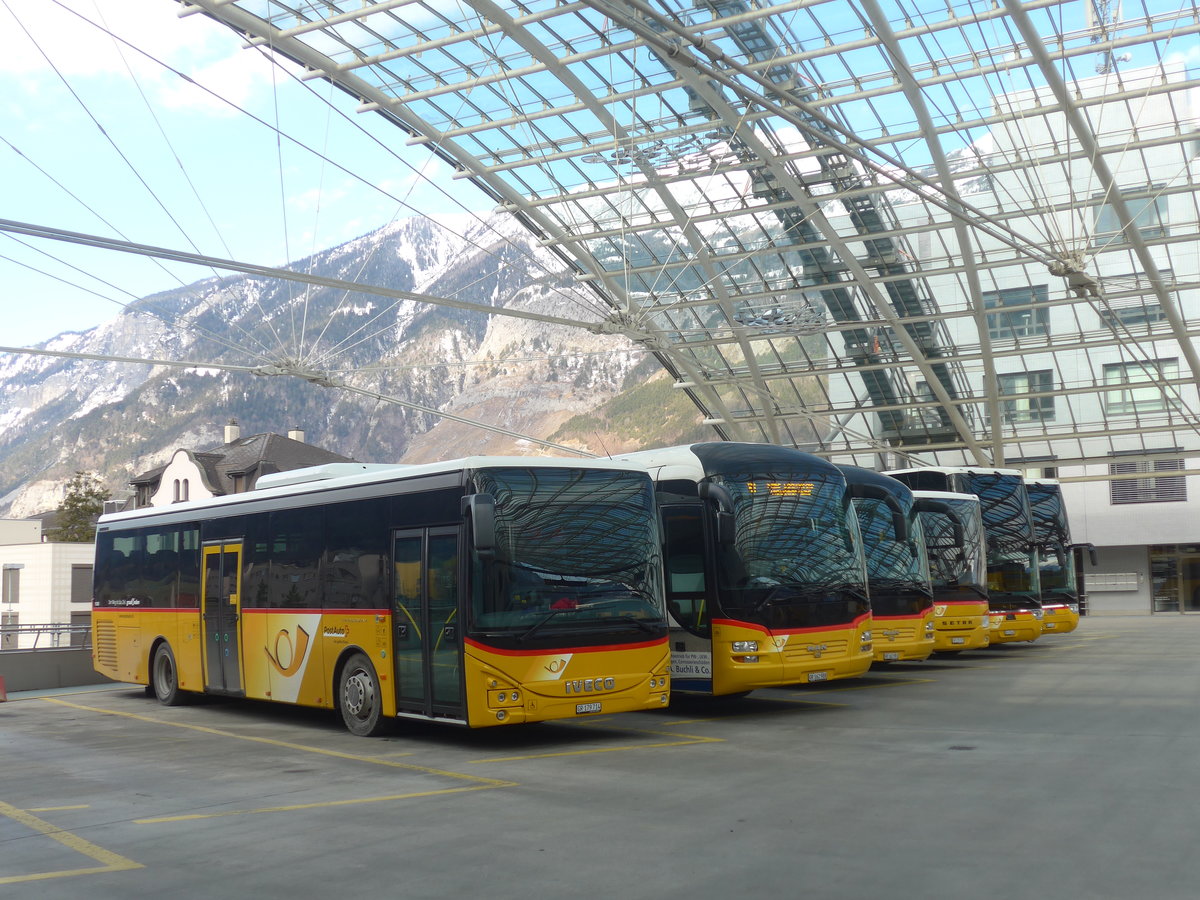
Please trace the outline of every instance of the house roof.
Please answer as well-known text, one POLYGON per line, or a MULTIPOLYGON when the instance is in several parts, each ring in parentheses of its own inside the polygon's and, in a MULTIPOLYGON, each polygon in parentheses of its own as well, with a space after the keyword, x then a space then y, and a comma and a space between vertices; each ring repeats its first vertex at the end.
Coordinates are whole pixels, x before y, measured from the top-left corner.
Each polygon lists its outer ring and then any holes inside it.
MULTIPOLYGON (((203 451, 187 451, 190 458, 196 463, 209 487, 217 494, 228 493, 234 476, 257 476, 271 472, 277 472, 334 462, 351 462, 352 458, 274 433, 263 433, 249 436, 203 451)), ((157 485, 167 467, 162 465, 140 474, 129 481, 131 485, 157 485)))

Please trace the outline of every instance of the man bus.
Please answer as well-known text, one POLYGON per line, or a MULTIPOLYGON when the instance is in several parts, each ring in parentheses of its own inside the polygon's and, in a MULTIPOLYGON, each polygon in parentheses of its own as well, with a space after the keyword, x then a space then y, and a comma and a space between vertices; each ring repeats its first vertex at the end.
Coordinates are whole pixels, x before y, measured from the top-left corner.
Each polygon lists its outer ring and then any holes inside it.
POLYGON ((979 498, 972 494, 917 490, 912 493, 920 508, 919 519, 927 550, 934 600, 934 653, 950 654, 987 647, 990 642, 990 622, 987 583, 987 550, 979 498))
POLYGON ((935 636, 933 595, 924 538, 917 520, 918 511, 912 491, 900 481, 868 469, 846 465, 837 465, 847 480, 862 534, 872 612, 873 658, 876 663, 925 660, 933 653, 935 636), (871 488, 871 494, 859 496, 865 488, 871 488))
POLYGON ((861 536, 844 475, 829 461, 793 449, 764 444, 717 442, 631 453, 622 458, 648 468, 655 482, 663 530, 667 606, 671 626, 672 688, 715 696, 741 694, 757 688, 858 677, 869 669, 872 659, 872 632, 861 536))
POLYGON ((663 707, 670 696, 667 629, 661 598, 661 559, 652 481, 644 470, 607 461, 479 457, 414 467, 337 464, 262 477, 254 491, 107 515, 98 524, 93 621, 95 669, 116 680, 148 684, 161 702, 171 706, 201 692, 337 709, 351 733, 373 736, 394 716, 443 721, 479 727, 663 707))
POLYGON ((1096 554, 1094 546, 1072 544, 1066 510, 1059 482, 1052 479, 1026 479, 1026 486, 1034 519, 1036 538, 1039 548, 1040 569, 1039 576, 1043 614, 1042 623, 1043 633, 1063 633, 1073 631, 1078 627, 1080 616, 1075 549, 1082 548, 1089 552, 1092 564, 1096 566, 1096 554))
POLYGON ((888 472, 915 490, 933 490, 975 494, 979 497, 988 550, 988 581, 990 628, 989 644, 1034 641, 1042 634, 1038 560, 1032 515, 1022 474, 1018 470, 974 467, 929 467, 888 472))

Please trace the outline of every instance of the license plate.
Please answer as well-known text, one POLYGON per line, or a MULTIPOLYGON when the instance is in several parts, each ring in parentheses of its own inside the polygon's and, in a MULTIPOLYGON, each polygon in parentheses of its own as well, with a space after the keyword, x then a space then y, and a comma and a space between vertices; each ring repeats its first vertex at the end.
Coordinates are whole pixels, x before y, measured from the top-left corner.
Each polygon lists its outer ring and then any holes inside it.
POLYGON ((965 644, 965 637, 951 637, 951 644, 965 644))
POLYGON ((601 702, 590 702, 588 703, 579 703, 576 707, 576 713, 578 714, 597 713, 601 711, 601 702))
POLYGON ((900 652, 885 652, 883 656, 884 661, 890 661, 899 660, 900 656, 900 652))
POLYGON ((1015 630, 1008 629, 1003 631, 1003 635, 1006 636, 1014 636, 1015 634, 1015 630))
POLYGON ((820 682, 828 680, 828 672, 824 671, 820 671, 818 672, 812 672, 808 673, 807 678, 808 682, 820 682))
POLYGON ((1056 627, 1056 623, 1052 622, 1046 622, 1045 625, 1047 629, 1052 629, 1056 627))

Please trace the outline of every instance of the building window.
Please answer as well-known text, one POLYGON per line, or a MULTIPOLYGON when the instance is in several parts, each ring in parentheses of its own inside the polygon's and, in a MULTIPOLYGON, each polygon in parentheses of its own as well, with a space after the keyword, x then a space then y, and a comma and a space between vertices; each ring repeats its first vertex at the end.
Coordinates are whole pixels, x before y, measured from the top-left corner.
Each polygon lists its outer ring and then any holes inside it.
MULTIPOLYGON (((1110 501, 1112 505, 1157 502, 1183 502, 1187 500, 1186 475, 1157 475, 1153 477, 1121 479, 1110 481, 1110 501)), ((1183 470, 1184 462, 1181 458, 1150 461, 1143 460, 1111 463, 1109 467, 1111 475, 1131 475, 1137 473, 1160 473, 1183 470)))
POLYGON ((1103 366, 1103 382, 1105 386, 1152 383, 1144 387, 1133 387, 1105 392, 1104 409, 1109 414, 1158 412, 1177 405, 1177 386, 1161 386, 1162 380, 1178 378, 1178 359, 1165 359, 1109 364, 1103 366))
POLYGON ((189 483, 189 479, 183 479, 182 484, 182 492, 181 499, 184 501, 188 501, 190 496, 189 483))
POLYGON ((1048 299, 1048 285, 1027 285, 1019 287, 982 292, 984 309, 1001 309, 1006 311, 987 313, 987 325, 990 337, 994 340, 1007 340, 1049 334, 1049 310, 1045 308, 1035 308, 1033 304, 1045 304, 1048 299), (1021 309, 1005 309, 1010 307, 1026 307, 1021 309))
POLYGON ((9 565, 4 567, 0 576, 0 602, 7 604, 17 604, 19 600, 20 574, 21 568, 16 565, 9 565))
POLYGON ((179 502, 181 498, 181 483, 179 479, 175 479, 173 483, 173 502, 179 502))
POLYGON ((75 604, 92 603, 92 595, 93 565, 71 565, 71 602, 75 604))
MULTIPOLYGON (((1156 184, 1139 190, 1121 191, 1131 217, 1131 224, 1143 240, 1151 240, 1168 235, 1168 198, 1160 193, 1164 185, 1156 184)), ((1103 195, 1097 195, 1093 198, 1096 202, 1092 242, 1092 250, 1102 250, 1127 247, 1128 241, 1115 208, 1103 195)))
MULTIPOLYGON (((1001 400, 1001 408, 1004 421, 1008 423, 1051 421, 1055 420, 1055 409, 1054 396, 1045 397, 1024 397, 1001 400)), ((1052 370, 1036 371, 999 375, 999 391, 1002 397, 1007 395, 1049 392, 1053 390, 1052 370)))

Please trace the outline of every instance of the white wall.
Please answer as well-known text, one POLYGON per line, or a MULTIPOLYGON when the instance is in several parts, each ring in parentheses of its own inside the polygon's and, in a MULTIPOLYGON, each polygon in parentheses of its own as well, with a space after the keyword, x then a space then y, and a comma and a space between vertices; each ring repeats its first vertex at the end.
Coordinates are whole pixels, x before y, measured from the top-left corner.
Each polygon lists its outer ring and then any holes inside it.
POLYGON ((199 468, 186 450, 176 451, 163 473, 157 492, 150 497, 150 505, 155 507, 169 505, 177 501, 175 494, 175 481, 187 484, 187 496, 179 499, 196 500, 208 499, 214 496, 212 492, 206 488, 199 468))
POLYGON ((0 521, 0 545, 40 542, 42 536, 40 520, 27 520, 9 519, 0 521))
POLYGON ((1089 615, 1147 615, 1152 610, 1148 552, 1146 546, 1097 546, 1097 565, 1094 569, 1084 554, 1084 579, 1089 615), (1133 576, 1130 580, 1120 576, 1133 576))
MULTIPOLYGON (((71 579, 72 565, 93 565, 95 548, 93 543, 40 543, 0 545, 0 569, 19 565, 19 599, 16 605, 0 604, 4 611, 16 611, 20 626, 33 625, 70 624, 72 612, 90 611, 90 603, 72 604, 71 599, 71 579)), ((20 647, 33 646, 33 636, 23 636, 20 647)), ((63 644, 68 644, 69 640, 64 635, 63 644)), ((44 640, 38 646, 46 646, 44 640)))

